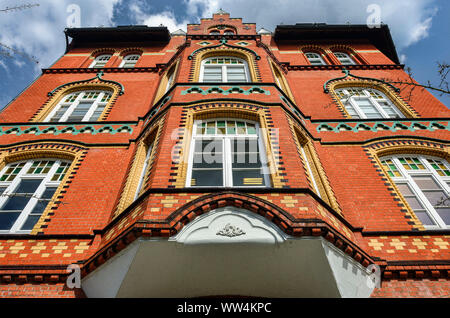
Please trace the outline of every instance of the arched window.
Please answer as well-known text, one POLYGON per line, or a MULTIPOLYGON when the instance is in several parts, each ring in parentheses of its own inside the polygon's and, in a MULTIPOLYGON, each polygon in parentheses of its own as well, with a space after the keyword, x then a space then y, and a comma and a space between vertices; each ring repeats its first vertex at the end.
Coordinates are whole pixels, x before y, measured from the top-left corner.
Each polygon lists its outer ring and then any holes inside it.
POLYGON ((92 68, 103 68, 110 59, 113 56, 110 54, 104 54, 96 57, 89 67, 92 68))
POLYGON ((354 118, 403 118, 404 116, 390 100, 382 93, 376 89, 359 87, 348 87, 335 90, 336 94, 344 106, 350 116, 354 118))
POLYGON ((306 52, 305 55, 309 61, 311 65, 326 65, 326 64, 320 55, 320 54, 312 52, 306 52))
POLYGON ((220 35, 220 31, 216 30, 212 30, 212 32, 211 30, 209 34, 212 35, 220 35))
POLYGON ((218 187, 264 187, 269 186, 269 181, 268 170, 266 164, 264 147, 259 134, 259 125, 255 122, 231 119, 217 119, 215 120, 195 121, 193 129, 193 134, 190 153, 189 165, 186 186, 205 187, 217 186, 218 187))
POLYGON ((97 121, 103 112, 112 95, 113 92, 97 90, 91 90, 87 91, 77 91, 64 96, 55 108, 49 114, 44 121, 57 122, 70 122, 93 121, 97 121))
POLYGON ((136 200, 141 193, 144 187, 146 179, 147 178, 149 173, 149 169, 151 165, 151 160, 154 147, 155 139, 155 134, 152 134, 145 143, 145 149, 146 153, 145 158, 140 175, 138 185, 135 193, 134 200, 136 200))
POLYGON ((139 54, 129 54, 131 55, 126 55, 123 59, 122 63, 121 63, 120 67, 127 68, 133 68, 137 62, 139 60, 140 56, 139 54))
POLYGON ((202 60, 200 76, 199 82, 250 82, 248 66, 246 62, 242 59, 234 57, 213 57, 202 60))
POLYGON ((174 82, 175 74, 175 66, 174 66, 168 71, 167 76, 167 84, 165 90, 166 93, 172 86, 174 82))
POLYGON ((339 60, 342 65, 352 65, 356 64, 352 58, 346 53, 342 52, 334 52, 334 54, 338 60, 339 60))
POLYGON ((387 173, 395 183, 397 187, 416 215, 425 227, 430 228, 450 228, 450 166, 446 160, 439 158, 417 155, 399 155, 381 158, 382 165, 387 173))
POLYGON ((59 184, 64 177, 71 163, 65 160, 53 159, 34 159, 36 160, 21 161, 8 164, 2 170, 0 174, 0 233, 27 233, 32 230, 52 198, 59 184))
POLYGON ((234 35, 235 34, 234 31, 230 30, 225 30, 224 33, 224 35, 234 35))

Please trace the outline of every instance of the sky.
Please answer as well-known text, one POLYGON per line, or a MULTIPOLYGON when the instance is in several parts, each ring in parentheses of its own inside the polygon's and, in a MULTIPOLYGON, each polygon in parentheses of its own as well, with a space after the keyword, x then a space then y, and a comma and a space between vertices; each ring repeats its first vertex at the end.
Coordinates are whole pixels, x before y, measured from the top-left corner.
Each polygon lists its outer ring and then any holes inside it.
MULTIPOLYGON (((439 83, 437 62, 450 62, 450 0, 259 0, 95 0, 0 0, 0 110, 19 94, 41 74, 41 69, 49 67, 64 53, 65 45, 64 28, 69 27, 104 27, 136 24, 154 26, 165 25, 171 32, 181 29, 186 30, 186 23, 199 23, 200 18, 207 18, 221 8, 230 13, 230 17, 243 18, 243 22, 256 23, 258 31, 261 27, 273 32, 277 25, 313 22, 333 24, 365 24, 377 13, 383 23, 388 24, 401 62, 412 69, 413 76, 420 84, 430 82, 436 87, 439 83)), ((434 94, 437 98, 450 108, 450 96, 434 94)))

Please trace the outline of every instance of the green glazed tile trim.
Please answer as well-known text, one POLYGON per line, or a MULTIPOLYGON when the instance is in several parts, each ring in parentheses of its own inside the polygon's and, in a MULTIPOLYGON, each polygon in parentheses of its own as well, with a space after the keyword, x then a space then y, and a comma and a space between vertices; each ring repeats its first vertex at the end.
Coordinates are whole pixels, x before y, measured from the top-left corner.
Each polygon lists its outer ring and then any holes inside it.
MULTIPOLYGON (((193 86, 185 90, 181 91, 181 95, 196 93, 203 94, 201 95, 215 94, 230 95, 228 94, 237 93, 247 95, 257 93, 259 93, 267 95, 271 95, 271 92, 269 90, 265 90, 260 87, 256 86, 252 86, 252 87, 246 90, 238 86, 233 87, 226 90, 223 89, 218 86, 213 86, 205 90, 197 86, 193 86)), ((227 84, 226 86, 231 86, 234 84, 227 84)), ((201 86, 207 86, 206 84, 201 86)))
POLYGON ((450 130, 450 122, 446 122, 446 124, 443 124, 444 121, 425 121, 420 123, 403 121, 380 122, 334 122, 318 123, 317 129, 316 127, 317 132, 330 131, 337 133, 344 131, 351 131, 356 133, 362 131, 370 131, 374 132, 383 131, 391 131, 393 132, 403 130, 415 131, 418 130, 426 130, 430 131, 441 130, 450 130))
POLYGON ((72 135, 76 135, 82 133, 88 133, 94 135, 100 133, 108 133, 112 135, 123 132, 132 133, 134 124, 108 124, 104 125, 94 124, 83 124, 63 125, 60 123, 48 123, 50 124, 34 125, 28 126, 23 124, 11 125, 0 125, 0 136, 14 134, 18 136, 26 134, 38 135, 49 134, 57 135, 67 133, 72 135))

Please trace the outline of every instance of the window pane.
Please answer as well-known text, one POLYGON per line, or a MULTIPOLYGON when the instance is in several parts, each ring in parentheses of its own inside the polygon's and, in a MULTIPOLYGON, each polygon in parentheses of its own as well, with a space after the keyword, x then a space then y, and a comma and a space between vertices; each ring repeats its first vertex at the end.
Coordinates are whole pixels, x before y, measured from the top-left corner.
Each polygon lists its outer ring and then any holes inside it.
POLYGON ((205 82, 222 82, 222 67, 218 67, 206 66, 204 67, 203 80, 205 82))
POLYGON ((38 221, 41 216, 42 215, 29 215, 27 219, 24 224, 21 228, 21 230, 32 230, 35 225, 38 221))
POLYGON ((33 179, 29 180, 25 179, 26 180, 22 180, 16 190, 11 195, 8 199, 5 204, 0 210, 22 210, 27 204, 38 187, 42 181, 42 179, 33 179))
POLYGON ((404 196, 406 200, 410 206, 413 210, 424 209, 424 208, 420 202, 414 197, 410 197, 404 196))
POLYGON ((230 82, 246 82, 246 79, 244 67, 243 66, 241 67, 227 67, 227 81, 230 82))
POLYGON ((264 180, 262 172, 262 169, 247 169, 243 170, 239 169, 233 169, 233 186, 260 186, 264 185, 264 180))
MULTIPOLYGON (((436 211, 438 214, 442 219, 446 225, 450 225, 450 209, 449 207, 445 207, 443 208, 436 208, 436 211)), ((448 203, 447 204, 448 206, 448 203)))
POLYGON ((218 170, 193 170, 192 175, 191 186, 223 186, 223 173, 222 169, 218 170))
POLYGON ((432 220, 426 211, 414 211, 416 215, 422 223, 422 224, 427 225, 435 225, 434 221, 432 220))
POLYGON ((57 188, 55 187, 47 187, 46 189, 31 212, 33 214, 40 214, 44 211, 54 194, 57 188))
POLYGON ((376 109, 368 99, 362 98, 356 98, 354 99, 360 109, 365 115, 368 118, 378 118, 382 117, 381 113, 376 109))
POLYGON ((68 109, 69 107, 69 105, 62 105, 50 120, 50 122, 58 122, 68 109))
POLYGON ((440 187, 434 180, 431 176, 413 176, 412 178, 416 183, 422 190, 431 189, 440 189, 440 187))
POLYGON ((391 118, 399 118, 401 117, 393 108, 388 102, 380 101, 378 103, 382 108, 389 116, 391 118))
POLYGON ((10 212, 4 213, 6 212, 0 212, 0 230, 10 230, 13 225, 19 216, 20 214, 20 212, 10 212))
POLYGON ((17 175, 25 165, 25 162, 23 162, 19 164, 11 164, 4 174, 1 176, 0 181, 13 181, 17 175))
POLYGON ((24 179, 26 180, 22 180, 19 185, 15 191, 15 193, 34 193, 35 191, 42 181, 42 179, 24 179))
POLYGON ((81 102, 83 103, 79 103, 75 109, 70 115, 67 119, 67 121, 82 121, 82 120, 92 105, 94 103, 90 102, 81 102))

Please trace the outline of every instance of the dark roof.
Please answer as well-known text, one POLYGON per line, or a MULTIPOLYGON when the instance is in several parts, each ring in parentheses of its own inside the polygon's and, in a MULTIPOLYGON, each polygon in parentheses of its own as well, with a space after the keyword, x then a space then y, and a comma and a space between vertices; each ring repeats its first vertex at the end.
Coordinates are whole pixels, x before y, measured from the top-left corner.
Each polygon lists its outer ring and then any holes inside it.
POLYGON ((378 27, 370 28, 366 25, 347 24, 343 25, 329 25, 325 23, 298 23, 294 25, 278 25, 275 30, 274 37, 275 41, 290 40, 320 40, 351 39, 364 39, 369 41, 394 62, 398 64, 400 63, 398 57, 388 26, 383 24, 378 27))
POLYGON ((170 34, 167 28, 163 26, 157 27, 150 27, 143 25, 134 25, 130 26, 106 27, 73 28, 67 28, 64 30, 66 37, 67 46, 66 51, 69 49, 68 37, 73 38, 70 44, 70 48, 78 47, 89 46, 95 43, 100 44, 114 42, 118 43, 133 42, 168 42, 170 39, 170 34))

